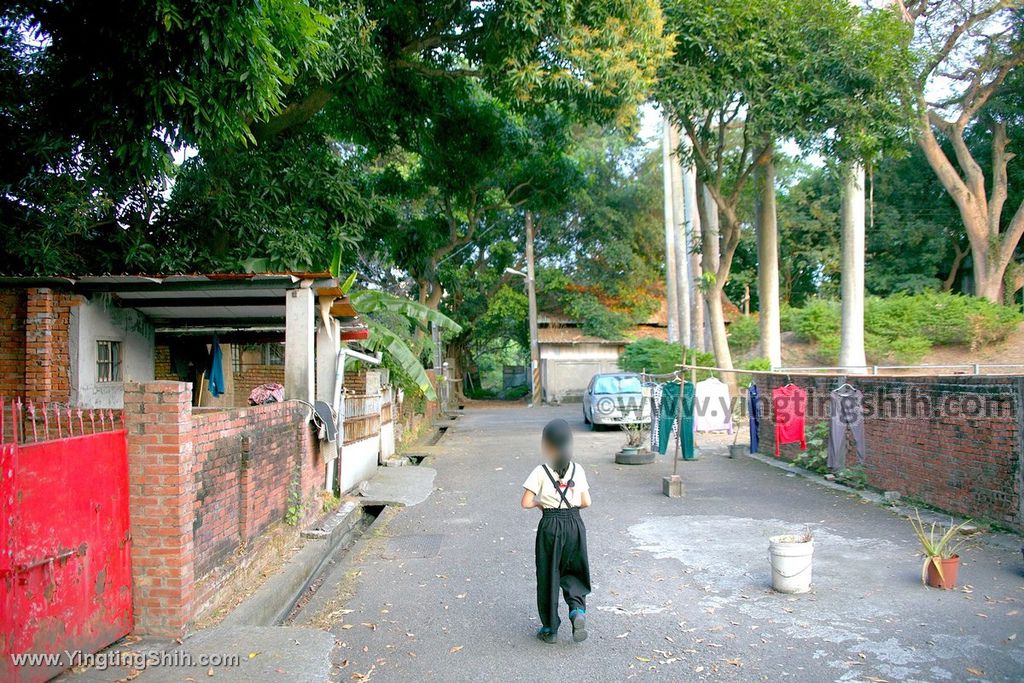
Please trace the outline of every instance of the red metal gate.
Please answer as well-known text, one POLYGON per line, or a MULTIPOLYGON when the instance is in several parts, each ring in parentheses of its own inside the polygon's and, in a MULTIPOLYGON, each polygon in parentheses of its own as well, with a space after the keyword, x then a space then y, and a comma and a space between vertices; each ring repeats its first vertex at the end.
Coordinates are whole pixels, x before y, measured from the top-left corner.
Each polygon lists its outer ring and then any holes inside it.
POLYGON ((96 652, 132 630, 130 544, 128 517, 128 479, 125 429, 108 411, 97 423, 96 414, 73 414, 64 407, 57 407, 57 434, 52 434, 52 419, 45 408, 39 416, 17 404, 6 410, 0 400, 0 578, 0 681, 46 681, 71 664, 64 652, 96 652), (28 444, 17 437, 28 431, 28 444), (40 655, 62 655, 57 661, 40 655), (5 430, 10 443, 3 443, 5 430), (39 439, 39 423, 44 431, 39 439))

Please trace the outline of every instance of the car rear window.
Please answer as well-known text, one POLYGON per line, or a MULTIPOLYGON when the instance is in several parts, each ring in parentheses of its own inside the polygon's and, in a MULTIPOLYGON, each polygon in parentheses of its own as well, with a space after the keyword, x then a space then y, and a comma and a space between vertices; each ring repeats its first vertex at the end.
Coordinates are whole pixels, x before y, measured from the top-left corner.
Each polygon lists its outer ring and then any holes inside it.
POLYGON ((642 389, 640 379, 635 376, 605 376, 596 378, 594 389, 594 394, 612 394, 635 393, 641 393, 642 389))

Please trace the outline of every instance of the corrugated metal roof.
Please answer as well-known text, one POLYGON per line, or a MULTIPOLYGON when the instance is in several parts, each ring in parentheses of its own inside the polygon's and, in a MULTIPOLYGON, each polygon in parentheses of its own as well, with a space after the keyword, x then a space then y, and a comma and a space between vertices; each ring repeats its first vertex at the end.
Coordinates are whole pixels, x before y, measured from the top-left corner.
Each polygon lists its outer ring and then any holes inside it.
MULTIPOLYGON (((214 329, 235 330, 284 328, 286 313, 286 298, 290 290, 306 287, 332 295, 340 292, 338 281, 326 272, 288 272, 284 273, 226 273, 158 275, 90 275, 78 277, 0 277, 0 287, 48 287, 67 290, 87 296, 107 295, 116 307, 133 309, 144 314, 161 333, 185 332, 195 329, 214 329)), ((348 329, 365 327, 346 297, 338 296, 333 303, 332 313, 336 312, 348 329)))
POLYGON ((640 325, 628 329, 621 340, 610 340, 594 336, 583 334, 579 328, 569 327, 542 328, 538 330, 538 341, 542 344, 555 344, 559 345, 576 344, 594 344, 620 346, 636 339, 652 337, 662 339, 667 339, 667 330, 656 326, 640 325))

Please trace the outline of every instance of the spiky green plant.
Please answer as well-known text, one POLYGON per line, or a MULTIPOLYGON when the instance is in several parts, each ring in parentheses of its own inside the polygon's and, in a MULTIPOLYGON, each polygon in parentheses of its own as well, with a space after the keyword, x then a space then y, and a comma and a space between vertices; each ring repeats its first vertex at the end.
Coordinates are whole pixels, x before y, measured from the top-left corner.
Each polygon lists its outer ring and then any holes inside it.
POLYGON ((970 519, 954 526, 951 519, 950 525, 943 533, 943 528, 933 522, 927 529, 918 512, 915 507, 915 516, 909 520, 921 545, 925 558, 922 568, 922 583, 926 583, 928 566, 933 564, 940 578, 944 581, 942 559, 950 559, 958 555, 960 548, 966 543, 966 539, 954 540, 957 535, 969 524, 970 519))

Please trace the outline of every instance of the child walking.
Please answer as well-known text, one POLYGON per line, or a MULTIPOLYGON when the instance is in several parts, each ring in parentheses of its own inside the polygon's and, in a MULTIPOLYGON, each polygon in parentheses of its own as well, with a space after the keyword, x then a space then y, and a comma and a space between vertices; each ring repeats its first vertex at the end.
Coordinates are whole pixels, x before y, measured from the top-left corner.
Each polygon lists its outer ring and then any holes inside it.
POLYGON ((543 516, 537 528, 536 545, 537 604, 542 625, 536 636, 546 643, 556 643, 560 623, 558 593, 560 587, 567 604, 575 642, 586 640, 585 599, 591 588, 585 528, 579 510, 591 505, 588 482, 583 467, 572 461, 572 431, 566 420, 556 419, 545 425, 542 434, 542 450, 545 462, 534 469, 523 485, 522 508, 540 508, 543 516))

